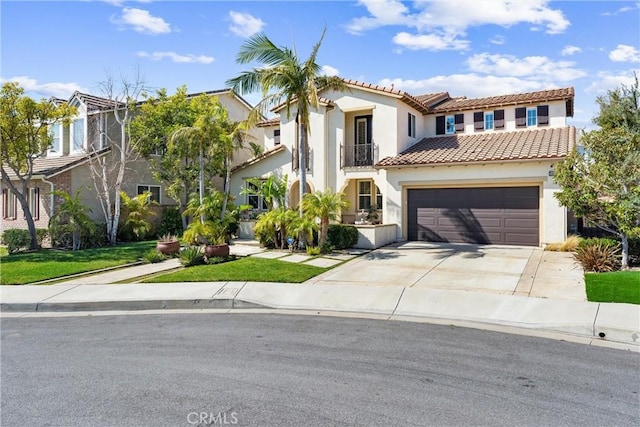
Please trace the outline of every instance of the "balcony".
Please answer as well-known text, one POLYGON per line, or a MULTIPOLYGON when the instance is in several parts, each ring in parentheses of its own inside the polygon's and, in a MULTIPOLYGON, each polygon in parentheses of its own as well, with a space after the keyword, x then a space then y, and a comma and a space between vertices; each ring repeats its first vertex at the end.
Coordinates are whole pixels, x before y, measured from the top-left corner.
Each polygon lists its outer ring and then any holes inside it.
POLYGON ((377 146, 372 143, 370 144, 342 145, 341 148, 341 168, 352 167, 372 167, 377 161, 377 146))

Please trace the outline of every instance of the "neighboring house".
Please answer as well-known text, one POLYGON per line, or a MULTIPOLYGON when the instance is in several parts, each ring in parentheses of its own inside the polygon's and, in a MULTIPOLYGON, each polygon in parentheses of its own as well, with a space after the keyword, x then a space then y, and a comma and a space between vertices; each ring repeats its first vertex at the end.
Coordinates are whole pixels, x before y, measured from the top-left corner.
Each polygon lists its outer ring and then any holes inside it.
MULTIPOLYGON (((552 180, 554 165, 568 154, 575 144, 576 132, 565 120, 573 115, 574 89, 567 88, 475 99, 451 98, 447 92, 417 96, 401 91, 345 79, 348 89, 342 92, 322 90, 319 108, 311 112, 307 180, 310 191, 332 189, 345 193, 352 207, 342 213, 343 222, 354 223, 362 218, 363 213, 377 209, 378 222, 395 227, 394 239, 508 244, 536 246, 565 239, 567 227, 566 209, 560 206, 552 194, 560 189, 552 180)), ((238 197, 248 178, 268 176, 273 173, 289 177, 289 206, 298 205, 299 177, 297 166, 297 129, 295 108, 288 117, 282 104, 273 110, 281 116, 260 123, 265 132, 265 153, 237 166, 232 177, 232 193, 238 197)), ((255 196, 245 196, 258 209, 265 207, 255 196)))
MULTIPOLYGON (((76 92, 67 100, 52 98, 51 103, 68 103, 77 108, 77 113, 68 124, 54 124, 50 128, 53 138, 52 146, 44 156, 35 160, 33 176, 29 192, 29 201, 36 228, 46 228, 56 206, 60 201, 51 194, 53 190, 63 190, 74 196, 78 190, 83 204, 91 209, 91 217, 97 221, 104 221, 90 169, 91 156, 118 156, 117 150, 112 150, 111 145, 120 143, 120 127, 114 116, 115 101, 84 93, 76 92)), ((128 164, 122 189, 132 197, 150 190, 152 199, 162 206, 177 204, 167 195, 165 186, 154 179, 146 159, 137 159, 128 164)), ((12 228, 26 229, 27 225, 21 208, 15 196, 6 188, 0 184, 2 195, 2 219, 0 231, 12 228)), ((216 96, 228 112, 230 120, 245 120, 253 107, 229 89, 203 92, 211 96, 216 96)), ((254 155, 251 149, 243 149, 234 155, 234 164, 242 163, 254 155)), ((261 128, 251 132, 252 140, 260 145, 264 137, 261 128)), ((194 97, 202 93, 195 93, 187 96, 194 97)))

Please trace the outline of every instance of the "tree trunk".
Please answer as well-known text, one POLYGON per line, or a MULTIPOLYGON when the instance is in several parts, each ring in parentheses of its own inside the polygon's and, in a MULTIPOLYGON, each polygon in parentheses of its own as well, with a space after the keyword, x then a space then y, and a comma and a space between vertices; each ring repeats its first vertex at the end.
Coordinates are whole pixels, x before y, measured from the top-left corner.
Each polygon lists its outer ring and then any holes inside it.
POLYGON ((227 157, 225 160, 225 165, 226 173, 224 187, 224 197, 223 202, 220 219, 223 220, 226 212, 228 201, 230 190, 230 184, 231 170, 229 158, 227 157))
POLYGON ((318 246, 321 248, 325 245, 327 238, 329 219, 325 217, 322 217, 321 220, 320 226, 319 239, 318 246))
POLYGON ((306 192, 306 170, 307 166, 306 161, 307 132, 307 128, 305 124, 304 119, 300 121, 299 127, 300 131, 299 146, 298 154, 299 162, 300 179, 299 183, 300 187, 299 211, 301 218, 304 214, 302 202, 304 196, 306 192))
MULTIPOLYGON (((203 148, 201 143, 200 147, 199 158, 199 193, 200 207, 203 203, 204 193, 204 163, 203 148)), ((204 224, 206 217, 203 212, 201 216, 201 222, 204 224)))
POLYGON ((35 225, 32 214, 30 211, 28 201, 25 195, 28 191, 27 185, 26 181, 22 186, 23 188, 23 192, 15 192, 16 197, 20 203, 26 220, 31 239, 29 247, 30 250, 35 250, 40 249, 37 242, 35 225))
POLYGON ((622 234, 621 235, 622 250, 621 265, 621 269, 624 270, 628 269, 629 267, 628 263, 629 247, 628 237, 626 235, 622 234))

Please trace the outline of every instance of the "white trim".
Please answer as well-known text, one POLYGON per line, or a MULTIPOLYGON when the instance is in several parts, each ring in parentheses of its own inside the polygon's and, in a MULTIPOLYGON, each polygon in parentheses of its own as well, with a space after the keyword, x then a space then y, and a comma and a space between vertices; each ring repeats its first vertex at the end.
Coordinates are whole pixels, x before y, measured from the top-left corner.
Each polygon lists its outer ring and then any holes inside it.
POLYGON ((340 110, 345 113, 365 111, 372 110, 376 109, 376 105, 365 105, 361 106, 345 108, 341 108, 340 110))
POLYGON ((72 120, 69 126, 70 133, 69 140, 69 154, 78 154, 86 152, 87 144, 87 116, 77 117, 72 120), (83 120, 83 136, 82 147, 79 149, 76 148, 75 139, 75 123, 80 120, 83 120))

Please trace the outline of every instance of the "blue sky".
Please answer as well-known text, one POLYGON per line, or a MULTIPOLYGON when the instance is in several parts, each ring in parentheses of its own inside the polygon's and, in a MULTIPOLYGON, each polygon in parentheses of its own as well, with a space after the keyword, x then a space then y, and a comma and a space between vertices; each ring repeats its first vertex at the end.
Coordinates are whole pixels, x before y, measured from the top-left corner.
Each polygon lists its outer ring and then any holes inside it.
MULTIPOLYGON (((110 1, 4 1, 0 4, 1 22, 1 58, 0 79, 19 82, 35 98, 55 96, 67 98, 75 89, 100 95, 99 85, 108 75, 133 77, 137 68, 150 88, 167 88, 170 93, 185 83, 190 92, 222 89, 225 81, 249 66, 236 64, 235 57, 242 42, 253 33, 262 31, 277 45, 295 46, 300 56, 305 58, 325 27, 327 31, 318 59, 327 73, 404 90, 414 95, 447 91, 453 96, 479 97, 571 86, 576 89, 576 113, 569 123, 581 128, 592 128, 591 119, 598 111, 594 98, 622 84, 631 85, 634 71, 640 70, 640 1, 463 0, 402 2, 394 0, 328 1, 110 1)), ((244 97, 253 104, 259 100, 259 94, 249 94, 244 97)))

